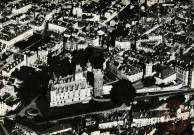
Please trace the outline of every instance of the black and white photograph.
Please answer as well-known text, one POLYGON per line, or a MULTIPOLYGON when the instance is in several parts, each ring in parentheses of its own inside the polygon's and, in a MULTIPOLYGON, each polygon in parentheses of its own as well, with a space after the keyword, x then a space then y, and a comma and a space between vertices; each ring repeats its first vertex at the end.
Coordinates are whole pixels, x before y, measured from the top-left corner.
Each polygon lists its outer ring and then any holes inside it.
POLYGON ((0 135, 194 135, 194 0, 0 0, 0 135))

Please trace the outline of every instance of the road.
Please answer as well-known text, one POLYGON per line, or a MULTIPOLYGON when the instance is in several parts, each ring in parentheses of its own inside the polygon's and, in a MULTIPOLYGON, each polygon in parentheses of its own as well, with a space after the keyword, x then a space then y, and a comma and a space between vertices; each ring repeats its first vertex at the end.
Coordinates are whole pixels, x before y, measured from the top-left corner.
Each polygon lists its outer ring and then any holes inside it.
POLYGON ((185 94, 183 95, 188 94, 193 94, 194 96, 194 90, 192 89, 184 91, 176 91, 164 93, 155 94, 151 95, 150 95, 141 96, 135 97, 136 102, 138 100, 143 100, 148 99, 152 97, 157 97, 155 96, 160 97, 162 97, 176 95, 185 94))
POLYGON ((59 121, 70 119, 73 119, 79 117, 83 117, 87 115, 91 115, 98 114, 108 113, 117 111, 126 110, 131 110, 131 106, 127 106, 123 105, 120 107, 119 107, 108 110, 96 112, 87 113, 85 114, 77 115, 69 117, 62 118, 54 120, 46 121, 41 123, 37 123, 35 124, 40 125, 48 123, 55 123, 59 121))

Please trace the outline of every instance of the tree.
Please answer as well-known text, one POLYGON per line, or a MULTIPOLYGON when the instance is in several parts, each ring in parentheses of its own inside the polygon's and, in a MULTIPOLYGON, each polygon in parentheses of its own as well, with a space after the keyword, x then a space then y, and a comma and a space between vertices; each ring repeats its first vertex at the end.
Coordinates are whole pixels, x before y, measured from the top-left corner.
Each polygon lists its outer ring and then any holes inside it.
POLYGON ((13 130, 14 126, 14 122, 13 121, 6 118, 5 120, 4 118, 4 125, 8 131, 9 132, 11 132, 13 130))
POLYGON ((179 134, 182 135, 193 135, 194 131, 193 133, 192 126, 192 124, 190 123, 188 123, 188 125, 184 131, 179 134))
POLYGON ((145 87, 149 87, 154 85, 156 81, 156 79, 152 76, 148 77, 147 77, 143 79, 143 83, 145 87))
POLYGON ((113 83, 113 88, 111 89, 110 94, 111 100, 115 106, 121 106, 123 103, 127 105, 130 105, 131 102, 133 102, 134 98, 136 95, 136 91, 134 87, 133 87, 131 82, 127 80, 121 80, 119 81, 114 84, 113 83))
POLYGON ((184 95, 177 95, 167 98, 167 103, 169 101, 176 100, 184 103, 185 102, 185 98, 184 95))
POLYGON ((92 68, 102 68, 103 66, 104 61, 105 61, 104 57, 104 53, 103 50, 98 49, 90 47, 86 48, 85 51, 86 61, 87 59, 86 63, 88 60, 90 61, 92 66, 94 67, 92 68))

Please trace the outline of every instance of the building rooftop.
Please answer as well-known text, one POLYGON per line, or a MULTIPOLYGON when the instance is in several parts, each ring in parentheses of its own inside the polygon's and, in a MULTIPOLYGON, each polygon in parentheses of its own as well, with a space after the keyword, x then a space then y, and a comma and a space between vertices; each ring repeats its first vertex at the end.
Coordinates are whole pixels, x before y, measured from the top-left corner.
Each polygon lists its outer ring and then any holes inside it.
POLYGON ((26 31, 30 30, 31 28, 29 26, 25 26, 17 24, 10 24, 4 27, 3 28, 0 33, 0 39, 7 41, 9 41, 14 38, 20 35, 21 34, 22 34, 26 31))
POLYGON ((15 58, 15 60, 9 64, 5 66, 3 70, 9 73, 10 70, 12 69, 24 60, 24 56, 22 55, 16 55, 15 58))
POLYGON ((157 74, 155 75, 158 77, 162 79, 164 79, 176 73, 172 67, 169 67, 163 66, 159 64, 158 63, 157 68, 154 68, 155 66, 153 68, 153 70, 155 70, 157 74))
POLYGON ((159 117, 159 111, 148 111, 150 112, 146 111, 148 112, 133 112, 133 118, 137 119, 146 118, 150 118, 159 117))

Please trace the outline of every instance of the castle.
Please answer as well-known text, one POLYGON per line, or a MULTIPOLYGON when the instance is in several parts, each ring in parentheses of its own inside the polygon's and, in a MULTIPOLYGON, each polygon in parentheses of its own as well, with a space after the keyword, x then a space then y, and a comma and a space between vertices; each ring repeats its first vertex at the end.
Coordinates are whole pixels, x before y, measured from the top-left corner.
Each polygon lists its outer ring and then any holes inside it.
POLYGON ((92 68, 89 62, 88 64, 87 62, 86 71, 83 71, 81 66, 80 65, 76 65, 75 74, 66 76, 67 77, 61 77, 57 78, 55 74, 53 73, 52 77, 49 82, 49 87, 50 91, 49 93, 50 107, 58 107, 66 105, 74 104, 79 103, 88 103, 92 98, 92 96, 98 97, 96 96, 102 96, 103 84, 103 74, 101 70, 99 69, 92 69, 92 68), (92 72, 94 76, 94 87, 88 84, 90 83, 87 80, 87 74, 88 72, 92 72))

